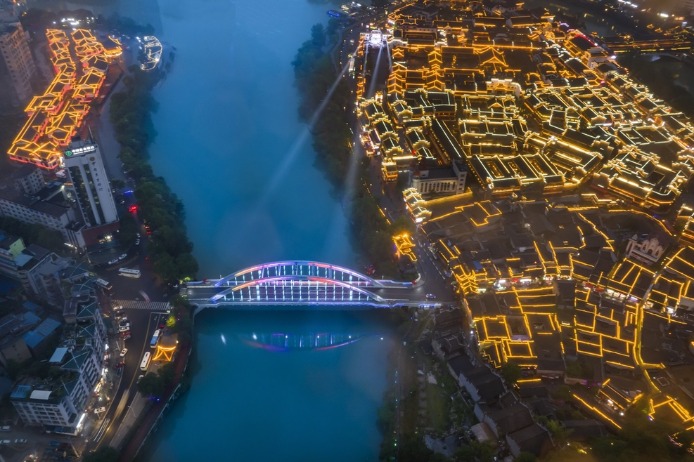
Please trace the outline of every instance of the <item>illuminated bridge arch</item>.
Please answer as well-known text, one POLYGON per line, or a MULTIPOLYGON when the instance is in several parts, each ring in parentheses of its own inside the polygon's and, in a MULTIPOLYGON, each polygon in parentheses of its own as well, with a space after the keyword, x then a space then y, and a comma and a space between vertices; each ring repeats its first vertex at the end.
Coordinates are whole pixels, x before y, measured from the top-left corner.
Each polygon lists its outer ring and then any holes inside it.
POLYGON ((413 301, 410 297, 415 289, 413 282, 405 281, 377 280, 344 267, 319 262, 294 260, 269 263, 248 268, 219 279, 207 279, 200 281, 188 281, 181 287, 181 294, 193 305, 197 307, 195 312, 210 307, 246 308, 256 306, 292 305, 297 306, 332 306, 389 308, 412 305, 413 301))
POLYGON ((218 280, 214 285, 219 286, 234 286, 252 281, 270 278, 297 277, 317 277, 346 283, 355 287, 383 287, 383 283, 370 277, 350 269, 330 264, 320 262, 295 260, 291 261, 272 262, 254 266, 231 274, 218 280))
POLYGON ((255 279, 229 286, 209 299, 209 303, 213 305, 222 304, 270 304, 274 303, 283 304, 289 303, 296 304, 353 304, 382 305, 387 304, 387 300, 361 287, 339 280, 334 280, 326 277, 302 275, 294 275, 290 276, 270 277, 255 279))

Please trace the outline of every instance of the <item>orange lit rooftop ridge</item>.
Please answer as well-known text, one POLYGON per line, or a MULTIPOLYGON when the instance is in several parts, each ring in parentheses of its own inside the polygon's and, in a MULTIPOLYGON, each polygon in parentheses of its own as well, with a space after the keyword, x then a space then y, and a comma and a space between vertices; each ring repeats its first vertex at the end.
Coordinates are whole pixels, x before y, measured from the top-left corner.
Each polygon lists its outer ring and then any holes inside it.
POLYGON ((90 109, 89 103, 98 95, 105 78, 105 72, 111 60, 120 55, 122 50, 118 42, 114 41, 116 46, 107 50, 94 36, 90 30, 78 29, 71 33, 72 41, 62 29, 48 29, 45 34, 49 43, 50 57, 56 75, 43 94, 32 99, 25 109, 29 117, 9 148, 7 152, 11 160, 23 163, 30 163, 46 169, 54 169, 60 167, 62 152, 79 129, 90 109), (82 63, 77 66, 70 49, 82 63))

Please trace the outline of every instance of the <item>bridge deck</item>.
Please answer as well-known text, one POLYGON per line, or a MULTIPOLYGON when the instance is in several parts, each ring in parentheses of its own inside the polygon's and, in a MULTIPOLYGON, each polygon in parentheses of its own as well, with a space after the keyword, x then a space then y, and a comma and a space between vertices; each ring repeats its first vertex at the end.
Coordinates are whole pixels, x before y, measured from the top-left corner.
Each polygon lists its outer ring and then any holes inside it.
POLYGON ((343 267, 323 263, 303 261, 286 261, 259 265, 234 273, 222 278, 190 282, 182 286, 181 293, 190 303, 199 307, 241 306, 299 306, 306 305, 317 306, 351 306, 391 307, 427 303, 410 299, 416 291, 413 282, 402 282, 387 280, 377 280, 343 267))

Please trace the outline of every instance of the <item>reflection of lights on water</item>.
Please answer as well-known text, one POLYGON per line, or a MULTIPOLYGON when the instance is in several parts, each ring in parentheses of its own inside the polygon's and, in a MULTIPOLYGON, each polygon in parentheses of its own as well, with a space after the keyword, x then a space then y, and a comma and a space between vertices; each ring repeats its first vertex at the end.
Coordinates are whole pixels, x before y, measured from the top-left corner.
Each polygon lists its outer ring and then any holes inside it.
POLYGON ((252 332, 243 341, 251 346, 277 352, 282 351, 315 350, 317 351, 333 349, 349 345, 361 339, 361 335, 350 335, 338 333, 322 333, 318 334, 306 333, 289 334, 283 333, 262 333, 252 332))
POLYGON ((220 338, 223 344, 226 345, 227 343, 226 339, 224 335, 225 334, 220 334, 220 338))

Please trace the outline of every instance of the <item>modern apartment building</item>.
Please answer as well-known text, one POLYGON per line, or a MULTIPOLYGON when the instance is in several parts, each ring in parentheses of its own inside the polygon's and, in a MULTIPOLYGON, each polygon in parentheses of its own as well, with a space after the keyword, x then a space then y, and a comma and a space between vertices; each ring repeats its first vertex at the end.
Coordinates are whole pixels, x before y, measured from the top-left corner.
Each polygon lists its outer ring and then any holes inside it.
POLYGON ((0 54, 2 55, 4 66, 7 69, 15 96, 17 105, 21 105, 25 103, 29 100, 33 93, 31 85, 31 81, 36 73, 36 66, 29 48, 26 35, 20 23, 15 22, 11 23, 0 24, 0 54))
POLYGON ((63 163, 68 175, 69 180, 66 185, 68 196, 77 203, 84 222, 88 228, 105 225, 116 222, 118 218, 116 207, 112 194, 110 185, 98 145, 90 141, 73 141, 64 153, 63 163))

